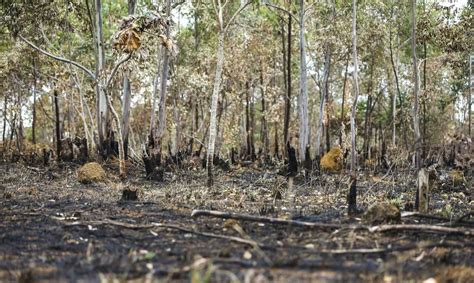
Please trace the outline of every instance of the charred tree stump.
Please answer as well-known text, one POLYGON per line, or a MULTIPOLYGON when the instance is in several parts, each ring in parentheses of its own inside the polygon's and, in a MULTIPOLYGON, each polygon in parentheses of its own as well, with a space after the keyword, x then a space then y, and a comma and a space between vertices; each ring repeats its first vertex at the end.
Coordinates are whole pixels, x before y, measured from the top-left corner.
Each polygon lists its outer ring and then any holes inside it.
POLYGON ((348 215, 353 215, 357 214, 358 210, 357 209, 357 178, 356 173, 354 173, 351 175, 351 179, 348 197, 348 215))

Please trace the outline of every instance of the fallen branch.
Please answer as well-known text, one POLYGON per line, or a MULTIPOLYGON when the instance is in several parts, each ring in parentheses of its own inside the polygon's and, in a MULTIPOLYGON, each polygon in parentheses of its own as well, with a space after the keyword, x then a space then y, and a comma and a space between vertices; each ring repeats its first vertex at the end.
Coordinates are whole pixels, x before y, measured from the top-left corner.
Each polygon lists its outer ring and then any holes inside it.
POLYGON ((396 225, 383 225, 370 227, 369 230, 371 232, 378 232, 401 231, 405 231, 410 230, 408 231, 429 232, 433 233, 456 234, 461 234, 467 236, 474 236, 474 229, 447 227, 433 225, 421 224, 400 224, 396 225))
POLYGON ((159 223, 152 223, 153 227, 158 227, 172 229, 177 230, 188 233, 194 234, 200 236, 212 238, 223 239, 243 244, 251 245, 249 246, 253 247, 268 247, 258 243, 255 241, 242 238, 239 237, 222 235, 212 233, 195 231, 190 229, 184 228, 176 225, 159 223))
POLYGON ((239 220, 256 222, 263 223, 267 223, 281 225, 289 225, 305 227, 309 228, 338 229, 344 228, 353 229, 367 229, 367 227, 362 225, 350 225, 338 224, 322 223, 310 222, 294 220, 288 220, 284 219, 267 217, 244 214, 229 212, 230 213, 213 210, 193 210, 190 217, 208 216, 217 218, 234 219, 239 220))
POLYGON ((353 249, 349 249, 327 250, 320 250, 304 248, 300 248, 300 251, 315 252, 319 254, 344 255, 351 254, 376 254, 385 253, 400 252, 419 249, 428 249, 437 247, 450 248, 456 248, 460 249, 467 248, 474 248, 474 244, 468 243, 462 243, 448 242, 440 241, 442 242, 431 243, 419 245, 419 244, 408 245, 389 248, 377 248, 369 249, 371 248, 353 249))
MULTIPOLYGON (((251 240, 233 236, 229 236, 210 233, 206 232, 202 232, 196 231, 176 225, 170 224, 159 223, 143 224, 134 224, 111 220, 107 219, 102 221, 93 221, 81 222, 77 221, 66 224, 68 226, 75 226, 82 225, 80 226, 97 225, 111 225, 131 229, 137 230, 141 229, 164 228, 171 229, 193 234, 200 236, 211 238, 223 239, 243 244, 251 245, 249 246, 253 247, 264 247, 269 248, 255 241, 251 240)), ((58 220, 63 220, 55 217, 52 217, 53 219, 58 220)))

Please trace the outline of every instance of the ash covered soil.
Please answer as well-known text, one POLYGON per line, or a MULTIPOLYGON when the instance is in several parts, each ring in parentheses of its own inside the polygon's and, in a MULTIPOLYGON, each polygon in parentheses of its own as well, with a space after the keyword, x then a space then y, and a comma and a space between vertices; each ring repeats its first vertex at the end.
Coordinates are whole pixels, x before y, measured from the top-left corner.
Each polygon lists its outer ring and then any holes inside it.
POLYGON ((132 281, 137 282, 343 282, 378 282, 423 281, 431 278, 439 282, 472 282, 474 275, 474 221, 469 214, 473 208, 472 176, 460 184, 450 184, 449 180, 433 185, 429 215, 406 214, 414 199, 416 181, 413 172, 360 173, 358 184, 358 205, 363 212, 373 203, 388 202, 396 205, 402 209, 401 224, 434 225, 438 227, 458 229, 459 233, 428 230, 402 230, 379 231, 350 228, 363 226, 362 216, 347 217, 346 197, 349 183, 348 174, 338 174, 295 178, 294 197, 288 192, 286 179, 272 169, 240 168, 218 173, 213 189, 206 188, 205 171, 179 171, 165 174, 165 182, 146 181, 140 168, 131 168, 127 182, 121 183, 114 175, 115 169, 105 166, 108 176, 105 182, 93 184, 80 184, 76 177, 77 165, 72 164, 47 168, 31 167, 19 164, 2 164, 0 170, 0 282, 51 282, 55 281, 112 282, 132 281), (194 209, 215 210, 312 222, 338 224, 333 227, 304 227, 206 217, 190 217, 194 209), (139 201, 121 201, 123 188, 138 190, 139 201))

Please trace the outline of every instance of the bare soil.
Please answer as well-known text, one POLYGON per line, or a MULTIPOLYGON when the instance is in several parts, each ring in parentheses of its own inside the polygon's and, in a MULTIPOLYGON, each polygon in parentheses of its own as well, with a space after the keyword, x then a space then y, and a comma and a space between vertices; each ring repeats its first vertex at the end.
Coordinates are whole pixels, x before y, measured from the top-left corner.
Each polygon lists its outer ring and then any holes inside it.
MULTIPOLYGON (((292 282, 422 282, 432 277, 439 282, 472 282, 474 275, 474 222, 467 216, 462 223, 454 221, 473 210, 472 175, 462 184, 456 185, 441 181, 434 185, 430 215, 437 217, 418 216, 402 217, 403 224, 428 224, 466 229, 470 234, 399 230, 384 232, 371 232, 366 229, 348 229, 349 225, 361 225, 361 217, 347 217, 346 197, 349 180, 347 173, 296 178, 293 202, 285 178, 276 174, 276 169, 240 168, 218 173, 213 189, 206 188, 205 172, 184 170, 165 174, 165 181, 161 183, 144 180, 142 168, 132 168, 129 179, 122 184, 114 175, 115 168, 106 166, 109 178, 106 182, 84 185, 76 180, 77 165, 65 164, 60 167, 39 168, 18 164, 2 164, 0 170, 0 282, 121 282, 125 281, 144 282, 292 282), (205 209, 325 223, 341 224, 341 228, 312 228, 205 217, 191 218, 192 209, 205 209), (121 201, 123 188, 138 190, 139 201, 121 201), (230 236, 245 239, 258 245, 234 241, 230 236), (158 224, 174 225, 164 227, 158 224)), ((359 175, 358 200, 361 212, 373 203, 387 201, 397 204, 403 211, 412 208, 415 190, 414 172, 393 172, 378 174, 367 172, 359 175)))

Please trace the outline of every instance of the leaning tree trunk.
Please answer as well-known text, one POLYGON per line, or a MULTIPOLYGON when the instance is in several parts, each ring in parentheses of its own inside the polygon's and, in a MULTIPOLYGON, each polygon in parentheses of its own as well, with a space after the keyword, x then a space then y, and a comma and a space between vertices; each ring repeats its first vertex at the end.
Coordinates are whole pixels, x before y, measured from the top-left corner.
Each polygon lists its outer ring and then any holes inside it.
POLYGON ((208 175, 207 184, 210 188, 213 184, 213 159, 214 155, 215 143, 217 131, 217 106, 219 98, 220 87, 222 78, 222 73, 224 62, 224 41, 225 35, 224 31, 220 31, 218 35, 218 44, 217 55, 216 72, 214 82, 214 87, 211 99, 210 119, 209 136, 207 155, 207 171, 208 175))
POLYGON ((357 34, 356 30, 357 12, 357 0, 353 0, 352 28, 353 61, 354 67, 354 96, 351 115, 350 121, 351 125, 351 181, 350 188, 348 196, 348 214, 355 214, 357 211, 357 202, 356 199, 357 193, 356 156, 356 125, 355 120, 357 108, 357 102, 359 93, 358 72, 357 44, 357 34))

